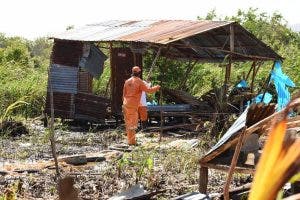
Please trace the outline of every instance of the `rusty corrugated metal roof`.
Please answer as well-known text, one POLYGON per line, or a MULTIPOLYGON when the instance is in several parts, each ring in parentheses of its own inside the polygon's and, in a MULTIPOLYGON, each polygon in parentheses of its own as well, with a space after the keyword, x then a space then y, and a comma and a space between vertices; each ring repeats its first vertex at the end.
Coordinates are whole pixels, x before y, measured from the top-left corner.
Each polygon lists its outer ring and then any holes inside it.
POLYGON ((96 42, 111 42, 115 41, 124 42, 135 42, 156 44, 159 46, 169 45, 167 49, 162 50, 161 55, 168 57, 176 57, 200 60, 204 60, 222 62, 230 52, 230 44, 229 40, 230 32, 230 26, 234 27, 234 55, 231 59, 236 61, 249 60, 266 60, 283 59, 268 46, 236 22, 224 21, 215 21, 167 20, 150 20, 122 21, 112 20, 96 24, 87 25, 81 28, 73 29, 54 36, 52 38, 60 40, 85 41, 96 42))
POLYGON ((218 21, 200 21, 178 20, 163 20, 157 21, 153 20, 135 21, 119 21, 114 20, 95 24, 91 24, 80 28, 69 30, 63 33, 55 35, 51 38, 58 39, 66 40, 89 41, 121 41, 144 42, 154 43, 161 44, 167 44, 171 42, 185 38, 217 28, 233 23, 234 22, 218 21))

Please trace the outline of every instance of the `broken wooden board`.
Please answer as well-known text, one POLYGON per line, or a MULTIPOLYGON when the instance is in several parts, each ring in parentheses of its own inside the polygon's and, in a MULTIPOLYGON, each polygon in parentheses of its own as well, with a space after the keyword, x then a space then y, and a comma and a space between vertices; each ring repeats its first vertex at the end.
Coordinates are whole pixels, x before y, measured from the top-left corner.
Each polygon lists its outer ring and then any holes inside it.
MULTIPOLYGON (((119 151, 111 150, 105 150, 103 151, 91 153, 81 154, 66 156, 60 156, 58 157, 58 161, 59 167, 69 167, 72 165, 74 166, 85 165, 90 162, 97 162, 108 161, 114 159, 120 159, 123 155, 123 153, 119 151)), ((41 160, 36 162, 31 163, 21 162, 23 163, 18 163, 6 164, 0 169, 1 175, 7 175, 11 173, 39 173, 41 170, 46 169, 52 169, 54 165, 54 161, 50 160, 46 161, 45 160, 41 160)))

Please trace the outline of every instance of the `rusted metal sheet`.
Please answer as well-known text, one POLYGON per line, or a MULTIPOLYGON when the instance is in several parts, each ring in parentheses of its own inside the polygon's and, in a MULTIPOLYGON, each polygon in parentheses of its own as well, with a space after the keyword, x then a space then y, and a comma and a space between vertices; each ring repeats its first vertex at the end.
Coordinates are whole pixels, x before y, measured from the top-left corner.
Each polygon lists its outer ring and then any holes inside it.
POLYGON ((79 79, 78 86, 78 92, 85 93, 92 93, 92 86, 93 76, 88 73, 90 72, 83 71, 79 71, 78 78, 79 79))
POLYGON ((107 115, 107 109, 109 106, 109 100, 105 98, 90 94, 82 93, 78 93, 75 97, 75 118, 78 119, 83 119, 92 121, 97 122, 104 120, 107 115))
POLYGON ((59 64, 67 66, 78 67, 79 60, 82 55, 83 45, 83 43, 82 42, 74 41, 65 41, 55 40, 52 51, 52 53, 51 57, 52 63, 59 64))
POLYGON ((81 41, 92 41, 109 42, 114 41, 129 42, 154 43, 160 45, 164 45, 169 44, 168 52, 162 51, 162 55, 171 58, 184 58, 207 61, 222 62, 227 54, 233 54, 231 59, 236 61, 251 60, 269 60, 280 59, 281 57, 269 47, 237 23, 229 21, 201 21, 179 20, 139 21, 110 21, 97 24, 88 25, 84 27, 70 30, 52 37, 55 39, 81 41), (234 41, 228 39, 230 34, 230 25, 234 34, 234 41))
POLYGON ((126 41, 149 42, 153 43, 166 44, 179 39, 192 36, 213 29, 227 25, 233 22, 219 21, 200 21, 178 20, 147 20, 143 21, 139 20, 137 21, 109 21, 96 24, 92 24, 81 28, 76 29, 72 29, 63 33, 53 36, 53 38, 58 39, 66 40, 89 41, 126 41))
POLYGON ((53 92, 58 92, 75 94, 77 93, 78 73, 78 68, 65 66, 54 64, 50 67, 50 74, 51 84, 53 92))
MULTIPOLYGON (((88 120, 96 122, 103 121, 107 115, 107 108, 111 105, 108 99, 94 95, 90 94, 82 93, 74 94, 54 92, 53 94, 54 106, 54 111, 55 117, 60 117, 66 119, 81 119, 88 120)), ((45 112, 50 115, 50 98, 49 93, 47 95, 45 112)))
MULTIPOLYGON (((73 118, 74 112, 74 95, 69 93, 53 92, 53 99, 54 113, 55 117, 70 118, 68 119, 73 118)), ((51 112, 50 101, 50 96, 48 91, 46 101, 46 107, 45 111, 49 116, 51 112)))
MULTIPOLYGON (((111 88, 112 94, 112 112, 118 115, 121 114, 122 110, 121 107, 122 103, 123 87, 126 79, 130 78, 131 74, 131 70, 134 65, 134 61, 133 54, 130 49, 131 48, 113 48, 111 54, 112 52, 111 73, 112 82, 111 84, 112 90, 111 88)), ((136 54, 136 65, 140 66, 142 69, 142 57, 140 54, 136 54)))

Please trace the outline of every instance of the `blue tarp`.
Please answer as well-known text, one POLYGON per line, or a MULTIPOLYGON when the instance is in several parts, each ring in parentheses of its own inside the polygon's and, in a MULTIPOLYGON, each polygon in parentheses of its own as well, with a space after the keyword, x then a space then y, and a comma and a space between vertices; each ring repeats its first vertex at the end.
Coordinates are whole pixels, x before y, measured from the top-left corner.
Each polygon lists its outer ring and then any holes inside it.
POLYGON ((236 86, 236 88, 247 88, 248 86, 246 81, 245 80, 241 80, 236 86))
POLYGON ((265 94, 260 94, 255 97, 255 100, 254 98, 255 103, 259 103, 264 102, 262 103, 268 104, 270 103, 272 99, 272 95, 270 93, 266 92, 265 94))
POLYGON ((274 70, 271 71, 271 75, 270 82, 273 81, 276 90, 278 95, 277 104, 277 111, 279 111, 283 109, 288 103, 290 100, 290 94, 288 90, 288 87, 295 87, 295 85, 293 81, 286 75, 282 72, 281 63, 280 61, 276 61, 274 66, 274 70))

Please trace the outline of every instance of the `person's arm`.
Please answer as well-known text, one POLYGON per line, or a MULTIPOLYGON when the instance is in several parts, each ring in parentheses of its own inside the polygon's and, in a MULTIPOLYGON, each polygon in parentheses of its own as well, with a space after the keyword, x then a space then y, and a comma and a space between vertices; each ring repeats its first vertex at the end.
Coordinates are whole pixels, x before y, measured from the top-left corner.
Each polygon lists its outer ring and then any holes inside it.
POLYGON ((160 86, 158 85, 152 87, 148 87, 147 84, 145 84, 142 80, 141 82, 141 90, 146 92, 147 93, 153 93, 159 90, 160 88, 160 86))

